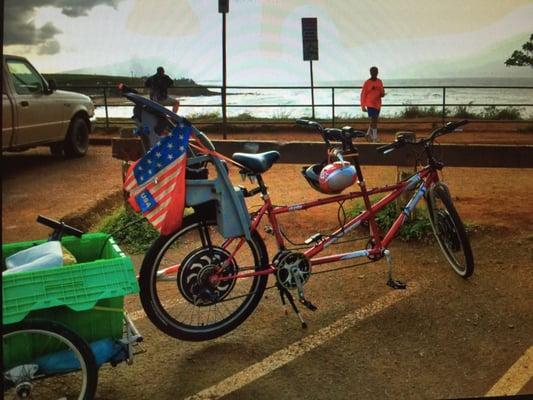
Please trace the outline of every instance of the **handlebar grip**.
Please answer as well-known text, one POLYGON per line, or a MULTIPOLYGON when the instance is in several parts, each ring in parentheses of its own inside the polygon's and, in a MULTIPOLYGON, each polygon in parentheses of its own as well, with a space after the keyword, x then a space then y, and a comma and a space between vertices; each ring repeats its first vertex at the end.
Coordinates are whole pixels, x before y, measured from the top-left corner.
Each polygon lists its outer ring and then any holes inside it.
POLYGON ((140 93, 136 90, 122 83, 117 84, 117 88, 122 94, 127 93, 133 93, 137 94, 140 93))
POLYGON ((381 146, 376 149, 379 153, 383 154, 387 154, 397 148, 397 142, 394 142, 389 144, 381 146))
POLYGON ((308 126, 310 121, 305 119, 299 119, 295 121, 296 124, 302 126, 308 126))
POLYGON ((445 126, 444 132, 447 133, 453 132, 453 131, 459 127, 464 125, 468 123, 469 121, 465 119, 465 120, 458 121, 449 123, 445 126))

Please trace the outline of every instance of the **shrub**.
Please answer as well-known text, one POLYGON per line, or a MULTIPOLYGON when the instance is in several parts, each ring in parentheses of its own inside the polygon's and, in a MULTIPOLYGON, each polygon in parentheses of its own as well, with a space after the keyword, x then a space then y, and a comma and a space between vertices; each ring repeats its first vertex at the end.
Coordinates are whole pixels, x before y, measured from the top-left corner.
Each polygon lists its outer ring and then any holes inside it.
POLYGON ((484 108, 483 118, 493 120, 522 120, 520 109, 513 107, 498 108, 495 106, 489 106, 489 107, 484 108))
POLYGON ((456 107, 454 112, 451 116, 462 119, 478 119, 482 118, 482 115, 469 110, 470 108, 473 104, 473 102, 469 102, 469 104, 465 106, 461 105, 456 107))
MULTIPOLYGON (((433 239, 432 230, 430 222, 426 212, 421 212, 417 209, 404 224, 400 229, 397 235, 401 240, 408 241, 416 240, 421 241, 429 241, 433 239)), ((376 215, 375 219, 381 233, 387 232, 399 215, 400 211, 395 203, 393 202, 382 208, 376 215)), ((352 210, 349 211, 349 215, 353 216, 358 214, 366 209, 361 203, 357 203, 352 210)))
MULTIPOLYGON (((406 106, 405 109, 398 114, 398 117, 410 119, 414 118, 435 117, 442 117, 442 111, 433 106, 427 108, 415 106, 406 106)), ((449 113, 446 110, 445 114, 449 113)))
POLYGON ((127 211, 124 207, 121 207, 100 221, 96 228, 98 231, 112 234, 117 243, 130 253, 137 254, 147 251, 151 244, 160 235, 146 219, 131 211, 127 211))

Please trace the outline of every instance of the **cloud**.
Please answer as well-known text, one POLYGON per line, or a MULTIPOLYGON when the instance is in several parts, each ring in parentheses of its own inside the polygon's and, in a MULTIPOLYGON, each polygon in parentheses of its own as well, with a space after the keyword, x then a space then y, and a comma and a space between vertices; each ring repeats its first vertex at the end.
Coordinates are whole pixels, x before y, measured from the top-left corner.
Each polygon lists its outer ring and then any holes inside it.
POLYGON ((60 50, 60 44, 54 37, 61 32, 51 21, 40 27, 36 27, 34 19, 37 8, 44 7, 53 7, 61 9, 63 14, 70 17, 78 17, 87 15, 90 10, 96 6, 101 5, 107 5, 115 8, 121 0, 6 0, 4 3, 4 46, 16 45, 31 46, 36 48, 38 54, 57 54, 60 50))
POLYGON ((60 45, 58 41, 56 40, 49 40, 42 44, 38 47, 37 54, 42 55, 51 55, 56 54, 58 53, 60 49, 60 45))

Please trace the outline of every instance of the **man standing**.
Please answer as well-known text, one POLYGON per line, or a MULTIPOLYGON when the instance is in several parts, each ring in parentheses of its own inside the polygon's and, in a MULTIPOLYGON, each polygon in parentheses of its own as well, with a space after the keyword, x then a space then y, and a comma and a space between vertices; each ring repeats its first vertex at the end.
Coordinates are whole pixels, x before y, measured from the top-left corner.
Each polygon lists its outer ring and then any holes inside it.
POLYGON ((370 68, 370 77, 364 84, 360 96, 360 102, 362 111, 367 112, 370 119, 370 124, 366 135, 368 139, 378 143, 377 126, 378 116, 379 116, 381 105, 381 98, 385 96, 385 93, 382 81, 377 78, 378 74, 378 68, 374 66, 370 68))
POLYGON ((164 68, 160 66, 157 70, 156 74, 148 78, 145 83, 145 87, 150 88, 150 99, 155 101, 163 105, 172 105, 173 109, 171 110, 175 113, 177 113, 180 104, 178 99, 168 97, 168 88, 173 86, 173 81, 169 76, 165 74, 164 68))

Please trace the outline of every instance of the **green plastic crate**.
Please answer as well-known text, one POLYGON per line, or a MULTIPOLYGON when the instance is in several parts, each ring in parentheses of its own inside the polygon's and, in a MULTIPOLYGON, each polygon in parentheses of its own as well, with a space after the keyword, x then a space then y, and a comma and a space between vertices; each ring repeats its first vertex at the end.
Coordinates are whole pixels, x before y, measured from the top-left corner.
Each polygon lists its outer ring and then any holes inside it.
MULTIPOLYGON (((3 309, 3 324, 17 323, 25 318, 34 318, 57 321, 67 326, 90 343, 103 338, 121 338, 123 334, 123 321, 124 295, 138 293, 139 289, 131 261, 106 233, 84 234, 82 238, 64 237, 61 243, 77 258, 78 264, 42 270, 10 274, 2 277, 3 309)), ((23 338, 12 338, 10 343, 4 343, 3 366, 16 364, 43 354, 43 350, 39 343, 26 343, 23 338)), ((43 241, 13 243, 2 245, 2 265, 8 256, 26 248, 45 242, 43 241)))
MULTIPOLYGON (((3 324, 10 324, 20 321, 31 313, 33 317, 39 317, 38 311, 62 306, 77 312, 90 310, 100 301, 106 299, 121 298, 126 295, 139 292, 138 285, 130 258, 124 254, 109 235, 101 233, 85 234, 82 238, 64 237, 61 242, 76 258, 78 263, 73 265, 7 275, 2 277, 3 311, 3 324)), ((14 243, 2 245, 2 263, 10 255, 16 252, 44 242, 44 241, 14 243)), ((123 317, 121 313, 109 311, 105 313, 120 321, 121 326, 123 317)), ((84 317, 85 313, 71 313, 64 311, 73 318, 84 317)), ((123 303, 111 302, 111 308, 123 308, 123 303)), ((47 317, 55 313, 50 311, 41 313, 47 317)))

